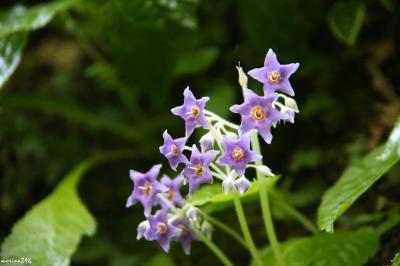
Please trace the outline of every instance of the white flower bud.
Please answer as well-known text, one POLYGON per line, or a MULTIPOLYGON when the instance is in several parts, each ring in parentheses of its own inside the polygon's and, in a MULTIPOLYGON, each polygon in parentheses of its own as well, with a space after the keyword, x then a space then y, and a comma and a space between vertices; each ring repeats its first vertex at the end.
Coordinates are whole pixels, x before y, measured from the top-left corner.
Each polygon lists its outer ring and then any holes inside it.
POLYGON ((204 152, 208 150, 213 148, 214 138, 211 133, 212 132, 208 132, 202 137, 201 138, 199 142, 201 147, 203 153, 204 152))
POLYGON ((238 66, 236 66, 238 73, 238 79, 239 83, 242 88, 247 88, 247 84, 248 80, 247 76, 243 71, 240 65, 238 66))
POLYGON ((190 222, 194 223, 200 220, 201 216, 200 215, 200 210, 198 208, 194 207, 189 207, 189 209, 187 211, 186 215, 190 222))
POLYGON ((248 179, 244 176, 239 177, 234 183, 234 185, 237 191, 239 191, 240 194, 242 194, 247 191, 250 185, 250 183, 248 179))
POLYGON ((227 194, 233 190, 234 186, 234 179, 232 177, 228 177, 224 179, 222 183, 223 189, 224 189, 224 193, 227 194))
POLYGON ((205 234, 207 238, 211 239, 213 230, 214 229, 212 225, 209 222, 205 221, 201 224, 201 226, 200 230, 205 234))
POLYGON ((256 169, 262 173, 263 175, 271 177, 275 176, 272 172, 270 168, 264 165, 259 165, 261 166, 256 166, 256 169))
POLYGON ((137 230, 137 240, 139 240, 143 238, 144 236, 146 239, 146 235, 149 229, 150 229, 150 225, 148 221, 146 220, 144 221, 143 221, 138 225, 137 230))

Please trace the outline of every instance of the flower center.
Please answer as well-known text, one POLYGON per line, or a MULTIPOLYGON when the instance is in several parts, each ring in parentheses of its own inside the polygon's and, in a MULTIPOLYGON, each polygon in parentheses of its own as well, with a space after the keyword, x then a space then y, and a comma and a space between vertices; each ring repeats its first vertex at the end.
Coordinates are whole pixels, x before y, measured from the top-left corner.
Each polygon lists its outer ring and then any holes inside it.
POLYGON ((193 118, 197 118, 200 114, 200 108, 197 106, 192 106, 191 111, 191 115, 193 118))
POLYGON ((165 223, 161 222, 160 221, 157 225, 158 231, 162 234, 163 234, 167 233, 168 229, 167 225, 165 223))
POLYGON ((273 84, 279 83, 278 82, 282 79, 280 75, 277 71, 270 71, 268 74, 268 81, 273 84))
POLYGON ((143 194, 146 196, 150 196, 152 192, 152 187, 151 183, 146 183, 142 188, 143 194))
POLYGON ((203 166, 201 162, 200 164, 196 165, 194 170, 194 174, 197 176, 202 176, 203 174, 203 166))
POLYGON ((171 148, 171 153, 177 156, 179 155, 179 151, 176 145, 172 145, 171 148))
POLYGON ((231 154, 234 160, 239 161, 243 160, 245 154, 244 153, 243 149, 242 149, 238 147, 234 149, 231 154))
POLYGON ((267 112, 262 108, 259 106, 257 106, 252 109, 251 114, 252 118, 256 120, 264 120, 266 117, 267 112))
POLYGON ((174 192, 172 188, 170 188, 168 192, 167 197, 169 201, 172 201, 174 194, 174 192))
POLYGON ((181 231, 182 236, 187 236, 189 234, 189 230, 187 229, 185 225, 181 224, 180 225, 179 223, 178 228, 182 230, 181 231))

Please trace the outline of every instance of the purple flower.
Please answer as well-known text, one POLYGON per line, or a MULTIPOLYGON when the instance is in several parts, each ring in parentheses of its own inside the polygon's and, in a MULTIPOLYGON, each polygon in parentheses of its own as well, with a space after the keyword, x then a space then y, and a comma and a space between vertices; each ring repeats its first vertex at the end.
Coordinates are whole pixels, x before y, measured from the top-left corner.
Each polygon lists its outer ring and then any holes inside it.
POLYGON ((195 232, 191 230, 188 219, 177 219, 172 222, 174 226, 180 229, 180 234, 177 239, 177 240, 181 242, 184 252, 188 255, 190 254, 191 246, 191 241, 193 240, 197 240, 199 239, 195 232))
POLYGON ((299 63, 286 64, 282 65, 278 62, 275 54, 272 49, 269 49, 264 62, 264 67, 254 69, 248 72, 250 76, 264 84, 264 90, 266 95, 279 90, 288 94, 288 95, 293 96, 294 92, 292 87, 289 81, 289 77, 296 71, 299 66, 299 63))
POLYGON ((241 115, 241 124, 239 130, 240 135, 247 133, 253 129, 257 129, 260 134, 267 143, 270 144, 272 140, 271 127, 273 124, 281 120, 289 119, 289 114, 279 111, 273 108, 272 103, 276 100, 277 96, 274 94, 263 96, 259 96, 249 89, 244 89, 244 97, 245 101, 240 105, 235 105, 230 108, 231 112, 237 113, 241 115))
POLYGON ((149 215, 156 196, 160 192, 164 192, 168 189, 156 180, 157 177, 162 166, 163 165, 159 164, 153 166, 149 171, 145 173, 141 173, 130 169, 130 177, 133 182, 134 186, 132 193, 127 200, 126 207, 130 207, 137 202, 140 201, 144 208, 144 212, 145 216, 149 215))
MULTIPOLYGON (((173 205, 182 206, 184 205, 184 201, 180 193, 180 189, 182 185, 183 181, 183 176, 179 175, 174 179, 170 179, 167 175, 163 175, 162 180, 161 178, 161 183, 168 188, 168 189, 166 193, 166 197, 173 205)), ((158 202, 164 210, 169 210, 170 208, 168 204, 162 199, 158 199, 158 202)))
POLYGON ((196 99, 193 94, 187 86, 184 92, 184 104, 174 108, 170 111, 175 115, 179 116, 185 120, 185 126, 186 136, 190 136, 196 126, 201 126, 204 128, 209 128, 209 124, 204 114, 204 110, 205 104, 209 99, 209 97, 203 97, 200 99, 196 99))
POLYGON ((169 250, 171 240, 179 236, 180 232, 180 229, 170 223, 169 224, 167 213, 162 211, 158 211, 155 216, 149 216, 148 219, 150 227, 146 235, 148 240, 157 240, 160 244, 164 251, 168 252, 169 250))
POLYGON ((250 183, 248 179, 244 176, 242 176, 239 178, 234 182, 236 190, 239 191, 240 194, 242 194, 247 191, 250 185, 250 183))
POLYGON ((175 170, 179 163, 184 163, 185 165, 188 161, 186 157, 182 152, 184 147, 187 140, 187 138, 186 137, 173 140, 171 136, 166 129, 163 134, 164 143, 163 145, 159 147, 160 151, 160 153, 164 155, 167 158, 172 169, 175 170))
POLYGON ((262 157, 261 155, 251 150, 250 149, 250 140, 249 133, 244 134, 237 140, 226 137, 224 137, 222 142, 222 146, 225 152, 217 161, 220 164, 227 165, 233 167, 239 175, 243 175, 245 171, 246 167, 249 162, 253 162, 261 159, 262 157))
POLYGON ((192 147, 192 152, 189 164, 185 168, 183 174, 188 178, 189 188, 189 197, 198 189, 201 184, 206 183, 212 183, 213 181, 212 174, 208 167, 210 163, 214 160, 215 156, 220 152, 214 150, 210 150, 202 154, 194 144, 192 147))

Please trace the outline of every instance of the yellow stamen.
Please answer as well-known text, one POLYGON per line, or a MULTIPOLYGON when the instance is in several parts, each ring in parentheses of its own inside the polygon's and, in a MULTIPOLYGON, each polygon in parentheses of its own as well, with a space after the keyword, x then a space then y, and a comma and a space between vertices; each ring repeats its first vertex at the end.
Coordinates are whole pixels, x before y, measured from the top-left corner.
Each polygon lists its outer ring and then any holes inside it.
POLYGON ((169 201, 173 201, 172 200, 174 196, 174 192, 172 188, 170 188, 168 192, 167 197, 169 201))
POLYGON ((163 234, 167 233, 168 229, 167 225, 165 223, 161 222, 160 221, 157 225, 158 231, 162 234, 163 234))
POLYGON ((243 160, 245 154, 244 153, 243 149, 242 149, 238 147, 234 149, 231 154, 234 160, 238 161, 243 160))
POLYGON ((193 118, 197 118, 200 114, 200 108, 196 106, 193 106, 191 109, 191 115, 193 118))
POLYGON ((176 145, 172 145, 171 148, 171 150, 172 154, 177 155, 175 156, 179 155, 179 151, 176 145))
POLYGON ((278 82, 282 79, 280 75, 277 71, 270 71, 268 74, 268 81, 273 84, 279 83, 278 82))
POLYGON ((150 196, 152 192, 152 187, 151 183, 146 183, 143 188, 143 194, 146 196, 150 196))
POLYGON ((202 176, 203 174, 203 167, 202 163, 199 164, 194 167, 195 168, 194 173, 196 176, 202 176))
POLYGON ((252 109, 251 114, 252 118, 256 120, 264 120, 266 117, 267 112, 262 108, 259 106, 257 106, 252 109))

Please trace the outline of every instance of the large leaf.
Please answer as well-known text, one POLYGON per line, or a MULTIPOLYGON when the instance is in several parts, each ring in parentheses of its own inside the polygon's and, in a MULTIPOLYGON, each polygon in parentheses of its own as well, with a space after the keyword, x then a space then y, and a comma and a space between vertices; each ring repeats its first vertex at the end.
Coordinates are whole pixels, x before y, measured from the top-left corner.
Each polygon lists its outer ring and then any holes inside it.
POLYGON ((76 249, 83 235, 93 235, 96 229, 96 223, 94 219, 80 199, 76 189, 78 183, 83 174, 94 165, 105 160, 116 159, 126 156, 126 152, 117 152, 104 155, 98 155, 80 164, 70 172, 52 194, 37 204, 23 217, 13 226, 12 232, 4 241, 1 248, 1 259, 9 259, 26 257, 31 259, 33 265, 49 266, 58 265, 56 266, 69 265, 70 261, 70 257, 76 249))
MULTIPOLYGON (((281 246, 283 256, 287 265, 306 266, 338 266, 360 266, 365 264, 378 250, 380 242, 380 236, 395 226, 400 220, 400 215, 397 211, 393 211, 388 216, 386 220, 376 228, 366 227, 351 232, 347 231, 338 231, 334 233, 323 233, 310 237, 295 238, 282 243, 281 246)), ((262 257, 265 265, 273 266, 279 264, 275 261, 275 257, 270 247, 266 247, 262 252, 262 257)))
MULTIPOLYGON (((196 206, 200 206, 204 205, 208 203, 224 203, 233 201, 233 197, 231 193, 225 194, 222 187, 221 183, 215 184, 201 187, 192 197, 188 202, 196 206)), ((241 195, 241 198, 245 198, 249 197, 258 193, 259 189, 259 184, 256 180, 251 183, 249 189, 245 193, 241 195)), ((272 186, 279 179, 279 175, 272 178, 268 178, 268 186, 272 186)))
POLYGON ((345 170, 339 181, 324 194, 321 204, 318 210, 318 225, 321 230, 332 232, 334 221, 340 217, 349 207, 399 160, 400 126, 400 118, 399 118, 387 142, 383 145, 370 152, 367 156, 360 161, 352 165, 345 170))
POLYGON ((75 0, 60 0, 54 2, 39 4, 31 8, 27 9, 21 6, 17 6, 8 11, 4 11, 0 13, 0 38, 8 35, 12 33, 23 31, 28 31, 35 30, 44 26, 59 12, 65 10, 70 7, 73 3, 78 2, 75 0))
POLYGON ((354 45, 363 23, 365 15, 365 6, 363 2, 356 0, 352 0, 348 1, 344 1, 336 2, 333 6, 328 17, 328 23, 331 30, 337 39, 349 45, 354 45))
POLYGON ((0 39, 0 89, 14 72, 21 60, 21 54, 26 42, 27 37, 27 33, 16 33, 0 39))
MULTIPOLYGON (((375 254, 379 246, 379 235, 373 228, 365 228, 354 232, 338 232, 334 234, 323 233, 314 237, 307 237, 294 239, 284 242, 281 247, 284 258, 287 265, 306 266, 312 265, 315 266, 335 266, 339 265, 344 266, 361 266, 371 257, 375 254)), ((273 266, 278 264, 276 261, 271 248, 267 248, 262 253, 262 258, 265 265, 273 266)))
POLYGON ((395 266, 399 266, 400 264, 400 252, 398 252, 392 260, 392 264, 390 265, 395 266))

